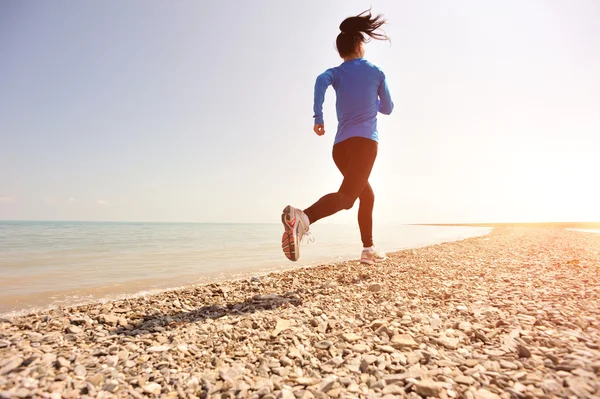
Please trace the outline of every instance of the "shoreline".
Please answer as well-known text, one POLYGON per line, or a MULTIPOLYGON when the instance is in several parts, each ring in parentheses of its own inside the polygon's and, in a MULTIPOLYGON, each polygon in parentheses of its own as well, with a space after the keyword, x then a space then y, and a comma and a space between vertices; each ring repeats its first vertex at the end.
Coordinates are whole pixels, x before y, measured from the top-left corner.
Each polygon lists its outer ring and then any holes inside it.
POLYGON ((465 223, 443 224, 408 224, 414 226, 450 227, 479 227, 502 228, 556 228, 565 229, 569 228, 586 229, 600 229, 600 222, 533 222, 529 223, 465 223))
POLYGON ((600 236, 565 230, 512 228, 494 230, 487 235, 391 253, 388 261, 372 266, 360 266, 357 261, 311 266, 140 297, 59 309, 0 321, 0 396, 80 397, 171 397, 310 398, 416 398, 427 396, 446 398, 591 397, 600 393, 600 236))
MULTIPOLYGON (((183 275, 170 278, 168 284, 158 278, 150 278, 114 283, 110 285, 95 286, 82 289, 68 289, 57 291, 26 294, 21 297, 25 298, 38 296, 51 298, 52 303, 48 305, 38 305, 31 301, 23 308, 10 310, 0 310, 0 318, 11 318, 46 312, 52 309, 74 307, 130 299, 152 295, 159 295, 166 292, 192 288, 217 283, 222 283, 274 273, 280 273, 303 268, 355 261, 354 257, 346 257, 336 260, 315 260, 303 265, 296 265, 286 259, 281 261, 279 266, 274 266, 270 263, 264 266, 251 267, 246 271, 236 268, 226 272, 211 272, 203 274, 183 275), (132 285, 139 287, 131 289, 132 285), (164 283, 154 284, 162 281, 164 283)), ((492 230, 472 232, 468 237, 462 235, 451 239, 442 238, 439 242, 419 244, 408 247, 398 245, 399 249, 389 253, 396 253, 406 250, 422 248, 447 242, 460 241, 471 238, 489 235, 492 230)), ((19 297, 13 294, 12 298, 19 297)), ((40 302, 43 298, 34 302, 40 302)))

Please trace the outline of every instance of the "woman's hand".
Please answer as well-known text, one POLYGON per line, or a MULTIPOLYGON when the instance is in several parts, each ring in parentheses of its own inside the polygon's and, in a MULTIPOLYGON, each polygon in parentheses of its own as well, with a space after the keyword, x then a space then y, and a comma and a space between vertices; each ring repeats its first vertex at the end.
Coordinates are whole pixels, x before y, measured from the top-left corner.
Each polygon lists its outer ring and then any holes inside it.
POLYGON ((320 136, 324 135, 325 133, 325 131, 324 124, 315 124, 313 129, 316 134, 320 136))

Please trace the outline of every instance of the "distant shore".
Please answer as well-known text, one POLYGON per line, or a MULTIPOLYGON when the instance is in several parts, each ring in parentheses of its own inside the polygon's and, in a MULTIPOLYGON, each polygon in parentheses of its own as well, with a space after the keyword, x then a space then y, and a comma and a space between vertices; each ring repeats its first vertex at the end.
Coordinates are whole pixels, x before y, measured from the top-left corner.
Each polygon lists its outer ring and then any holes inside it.
POLYGON ((425 397, 483 399, 536 398, 593 398, 600 393, 600 235, 557 229, 500 228, 485 236, 393 253, 386 262, 369 267, 354 261, 278 272, 259 277, 186 288, 143 297, 79 306, 0 320, 0 397, 125 398, 153 397, 282 399, 339 398, 416 398, 425 397))
POLYGON ((521 228, 525 227, 530 228, 565 228, 588 229, 600 229, 600 222, 541 222, 537 223, 465 223, 443 224, 409 224, 415 226, 427 226, 450 227, 482 227, 505 228, 521 228))

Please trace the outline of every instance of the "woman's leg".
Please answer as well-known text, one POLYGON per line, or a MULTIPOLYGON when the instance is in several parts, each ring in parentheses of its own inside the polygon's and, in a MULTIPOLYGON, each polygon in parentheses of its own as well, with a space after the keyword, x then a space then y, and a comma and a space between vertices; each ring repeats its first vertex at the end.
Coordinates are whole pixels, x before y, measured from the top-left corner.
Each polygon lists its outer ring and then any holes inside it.
POLYGON ((361 238, 364 248, 368 248, 373 246, 372 228, 373 224, 374 193, 368 181, 360 195, 359 198, 358 221, 361 238))
POLYGON ((344 176, 341 186, 337 192, 328 194, 324 196, 311 206, 304 211, 311 224, 323 218, 334 214, 343 209, 351 209, 355 202, 359 198, 368 182, 368 180, 376 158, 378 146, 377 142, 369 139, 358 137, 353 137, 335 145, 333 152, 334 160, 342 172, 344 176))
MULTIPOLYGON (((359 196, 358 222, 361 238, 364 248, 368 248, 374 246, 372 234, 374 198, 374 193, 368 181, 367 182, 359 196)), ((346 169, 351 158, 349 160, 344 151, 334 151, 333 156, 334 162, 344 177, 346 174, 346 169)))

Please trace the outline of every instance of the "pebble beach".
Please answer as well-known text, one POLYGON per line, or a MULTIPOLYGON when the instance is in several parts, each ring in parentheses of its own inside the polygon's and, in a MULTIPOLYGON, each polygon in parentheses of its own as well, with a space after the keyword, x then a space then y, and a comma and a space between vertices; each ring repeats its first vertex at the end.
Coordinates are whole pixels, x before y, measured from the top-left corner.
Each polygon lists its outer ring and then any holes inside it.
POLYGON ((390 254, 387 261, 370 267, 354 261, 298 269, 217 284, 196 286, 149 296, 48 311, 0 320, 0 398, 262 398, 266 399, 323 398, 465 398, 469 399, 576 398, 600 398, 600 234, 557 229, 499 228, 485 236, 390 254))

